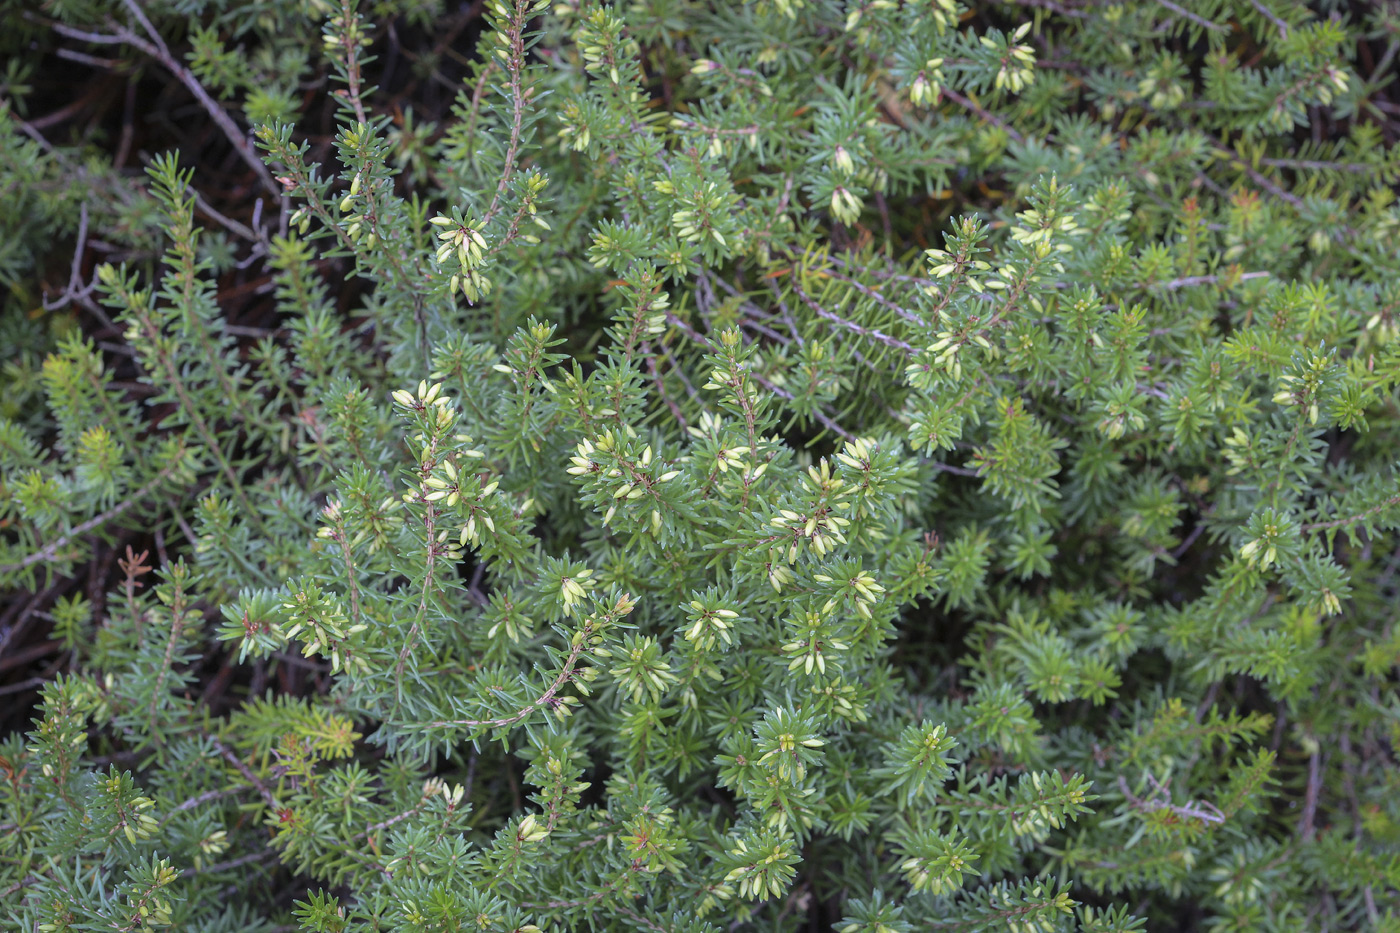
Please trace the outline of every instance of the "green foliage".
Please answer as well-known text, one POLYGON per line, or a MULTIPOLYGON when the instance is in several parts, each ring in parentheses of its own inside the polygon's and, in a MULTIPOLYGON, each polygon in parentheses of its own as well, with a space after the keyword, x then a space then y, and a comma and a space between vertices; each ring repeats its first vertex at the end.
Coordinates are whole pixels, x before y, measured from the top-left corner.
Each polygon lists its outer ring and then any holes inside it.
POLYGON ((1400 547, 1400 208, 1395 5, 1252 0, 1158 3, 497 0, 445 10, 422 0, 56 1, 0 4, 7 69, 0 79, 0 381, 0 670, 25 673, 0 689, 36 707, 0 745, 0 899, 15 930, 661 930, 1043 931, 1400 929, 1400 704, 1396 700, 1400 547), (223 151, 162 151, 133 171, 130 115, 112 143, 98 124, 45 135, 87 105, 49 111, 60 60, 132 83, 155 74, 223 151), (9 640, 44 630, 53 644, 10 664, 9 640))

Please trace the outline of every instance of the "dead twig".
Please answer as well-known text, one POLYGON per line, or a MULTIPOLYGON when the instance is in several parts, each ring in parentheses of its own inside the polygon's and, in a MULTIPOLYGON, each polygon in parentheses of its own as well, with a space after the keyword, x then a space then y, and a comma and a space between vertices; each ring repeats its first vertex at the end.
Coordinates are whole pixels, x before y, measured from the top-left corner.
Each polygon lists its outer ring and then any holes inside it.
POLYGON ((282 191, 254 150, 248 138, 223 108, 204 88, 193 74, 173 55, 138 4, 131 0, 124 0, 124 5, 149 38, 144 38, 129 28, 114 21, 109 22, 110 33, 99 33, 75 28, 62 23, 27 14, 26 18, 43 23, 60 35, 88 43, 104 45, 130 45, 157 61, 191 92, 231 143, 242 160, 252 169, 260 184, 271 193, 280 196, 282 191))

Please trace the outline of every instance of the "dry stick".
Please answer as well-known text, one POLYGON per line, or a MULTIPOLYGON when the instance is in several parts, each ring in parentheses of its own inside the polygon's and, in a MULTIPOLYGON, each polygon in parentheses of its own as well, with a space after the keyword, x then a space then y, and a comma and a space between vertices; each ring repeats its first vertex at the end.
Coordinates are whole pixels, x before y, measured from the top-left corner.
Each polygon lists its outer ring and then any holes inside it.
POLYGON ((1345 795, 1350 805, 1353 827, 1353 837, 1359 840, 1365 831, 1361 815, 1361 808, 1355 785, 1354 768, 1351 739, 1349 731, 1343 731, 1338 741, 1338 746, 1341 753, 1342 784, 1345 795))
POLYGON ((279 808, 278 802, 267 787, 251 770, 243 761, 219 740, 216 738, 212 740, 214 746, 226 760, 230 762, 259 793, 267 805, 274 810, 279 808))
POLYGON ((19 668, 40 660, 50 655, 62 653, 64 649, 61 644, 55 641, 45 641, 29 647, 0 656, 0 672, 4 672, 14 668, 19 668))
POLYGON ((1372 508, 1348 517, 1331 521, 1315 523, 1303 526, 1302 531, 1307 532, 1330 529, 1340 527, 1360 521, 1368 517, 1400 503, 1400 493, 1385 500, 1372 508))
POLYGON ((198 548, 198 540, 193 530, 184 517, 179 507, 168 499, 166 503, 170 510, 186 539, 189 543, 193 551, 197 552, 198 548))
POLYGON ((184 869, 181 873, 181 877, 187 878, 202 873, 224 871, 251 863, 265 860, 276 855, 275 851, 270 849, 263 849, 228 861, 211 865, 201 869, 193 867, 184 869))
POLYGON ((1302 207, 1304 203, 1301 198, 1281 188, 1236 155, 1236 164, 1246 172, 1250 179, 1273 195, 1295 207, 1302 207))
POLYGON ((486 567, 485 562, 478 560, 467 588, 467 596, 478 606, 485 609, 489 604, 489 599, 480 588, 486 567))
POLYGON ((1156 0, 1161 6, 1209 31, 1222 32, 1228 32, 1229 30, 1181 7, 1169 0, 1156 0))
MULTIPOLYGON (((820 409, 814 408, 811 413, 814 418, 826 428, 846 440, 853 440, 855 435, 844 428, 820 409)), ((793 400, 793 395, 775 385, 757 373, 751 372, 748 374, 775 395, 788 400, 793 400)))
POLYGON ((1229 281, 1242 281, 1269 277, 1272 273, 1260 271, 1243 273, 1237 277, 1213 275, 1200 275, 1180 278, 1161 283, 1145 283, 1140 287, 1144 289, 1153 288, 1172 290, 1204 284, 1214 284, 1222 280, 1229 281))
POLYGON ((1225 822, 1225 815, 1214 805, 1204 801, 1198 805, 1189 800, 1185 805, 1177 805, 1170 802, 1155 799, 1167 789, 1149 774, 1148 778, 1154 786, 1153 794, 1146 798, 1138 798, 1131 791, 1125 778, 1120 774, 1117 780, 1118 786, 1131 806, 1144 812, 1166 809, 1179 816, 1195 819, 1208 824, 1219 824, 1225 822))
POLYGON ((941 91, 942 95, 976 114, 1004 131, 1016 142, 1024 142, 1024 136, 1010 126, 1004 121, 967 97, 947 87, 943 87, 941 91))
POLYGON ((822 270, 824 274, 850 285, 858 291, 893 311, 907 321, 924 328, 931 327, 930 323, 919 315, 902 307, 871 288, 848 276, 828 270, 822 270))
POLYGON ((27 556, 21 561, 15 564, 0 566, 0 574, 5 574, 26 568, 42 561, 54 559, 60 549, 69 544, 72 540, 101 525, 119 516, 133 506, 144 500, 154 488, 164 481, 176 467, 171 465, 117 506, 79 525, 70 532, 42 549, 27 556))
MULTIPOLYGON (((708 348, 713 346, 711 341, 701 335, 673 313, 668 312, 667 317, 668 321, 697 343, 708 348)), ((854 439, 855 435, 843 427, 819 409, 814 409, 812 415, 816 420, 829 430, 847 440, 854 439)), ((792 400, 793 395, 750 369, 747 374, 773 394, 781 398, 792 400)))
POLYGON ((55 51, 59 57, 102 70, 113 70, 121 63, 117 60, 101 58, 61 47, 55 51))
POLYGON ((1311 841, 1316 833, 1314 824, 1321 782, 1320 755, 1320 750, 1314 750, 1310 756, 1308 771, 1308 779, 1305 795, 1304 807, 1299 827, 1299 835, 1302 841, 1307 842, 1311 841))
POLYGON ((123 0, 126 6, 154 43, 156 58, 191 91, 229 139, 242 159, 252 168, 263 187, 271 193, 280 196, 283 191, 275 182, 266 166, 257 155, 247 137, 218 102, 213 99, 191 72, 176 60, 138 4, 131 0, 123 0))
POLYGON ((936 287, 940 284, 939 280, 918 276, 901 274, 873 268, 865 268, 834 254, 826 254, 825 260, 836 264, 846 269, 858 268, 875 278, 885 281, 896 281, 920 287, 936 287))
POLYGON ((433 795, 421 796, 420 801, 413 807, 368 827, 363 831, 354 835, 356 840, 366 839, 373 833, 392 826, 418 814, 431 802, 433 795))
POLYGON ((23 692, 32 688, 40 686, 48 682, 47 678, 41 676, 37 676, 28 680, 0 687, 0 696, 23 692))
POLYGON ((1315 171, 1332 171, 1348 173, 1359 173, 1376 171, 1381 167, 1375 164, 1359 162, 1351 163, 1326 160, 1298 159, 1266 157, 1259 159, 1259 163, 1274 168, 1315 171))
POLYGON ((688 423, 678 405, 670 397, 666 391, 662 377, 656 365, 655 355, 648 355, 648 361, 649 369, 654 383, 664 402, 670 410, 672 414, 683 430, 688 429, 688 423))
POLYGON ((212 790, 186 800, 171 809, 161 821, 162 826, 170 820, 176 813, 191 809, 201 804, 239 793, 241 788, 229 788, 212 790))
MULTIPOLYGON (((820 307, 817 303, 806 295, 794 279, 792 286, 801 299, 818 314, 859 334, 911 354, 917 351, 912 345, 872 328, 864 328, 820 307)), ((845 429, 838 423, 819 409, 814 409, 813 416, 825 427, 848 441, 856 436, 845 429)), ((750 375, 772 393, 782 398, 790 400, 794 398, 792 394, 776 386, 757 373, 751 371, 750 375)), ((673 315, 668 315, 668 319, 694 340, 708 347, 709 342, 673 315)), ((937 469, 954 474, 974 477, 978 475, 975 471, 940 463, 932 462, 937 469)), ((740 293, 722 279, 715 278, 718 283, 736 297, 740 293)), ((711 279, 703 274, 697 280, 703 284, 711 283, 711 279)), ((839 277, 854 284, 858 284, 851 280, 839 277)))
POLYGON ((886 334, 874 328, 867 328, 845 319, 822 307, 804 291, 794 278, 790 284, 801 300, 818 315, 852 331, 861 336, 901 350, 909 354, 917 353, 916 348, 906 342, 886 334))
POLYGON ((134 122, 137 84, 133 81, 128 81, 124 98, 123 121, 121 134, 119 138, 117 151, 113 160, 113 167, 119 169, 124 166, 129 155, 134 133, 134 122))
MULTIPOLYGON (((91 98, 84 96, 52 112, 33 119, 25 125, 33 130, 41 130, 65 122, 90 105, 91 98)), ((16 117, 12 112, 11 117, 16 117)))
POLYGON ((512 714, 494 719, 484 720, 438 720, 425 723, 428 728, 446 728, 457 727, 474 728, 485 726, 500 728, 511 725, 525 718, 549 702, 563 686, 571 680, 574 668, 584 648, 584 643, 580 642, 572 647, 560 672, 552 683, 541 695, 512 714))
POLYGON ((621 913, 631 918, 654 933, 666 933, 667 929, 651 920, 625 907, 620 906, 616 909, 621 913))
MULTIPOLYGON (((87 180, 87 173, 83 167, 75 164, 66 154, 51 143, 32 124, 14 117, 15 121, 20 130, 56 160, 61 163, 80 179, 87 180)), ((90 297, 91 289, 86 289, 72 295, 72 300, 94 315, 107 329, 115 329, 113 322, 90 297)), ((133 197, 126 187, 118 185, 108 189, 107 196, 128 205, 132 203, 133 197)), ((92 244, 110 250, 115 248, 93 238, 92 244)), ((25 18, 35 22, 44 22, 27 14, 25 18)), ((101 349, 114 350, 112 346, 100 343, 101 349)), ((130 353, 129 348, 123 347, 113 351, 130 353)))
MULTIPOLYGON (((1301 198, 1281 188, 1252 166, 1247 159, 1241 155, 1223 140, 1208 137, 1220 150, 1219 154, 1228 157, 1228 164, 1232 167, 1241 170, 1256 184, 1274 196, 1296 208, 1301 208, 1304 203, 1301 198)), ((1343 228, 1345 232, 1352 233, 1351 228, 1343 228)), ((1206 177, 1203 173, 1200 177, 1204 179, 1206 177)))
MULTIPOLYGON (((192 195, 196 206, 201 212, 237 236, 256 244, 261 242, 261 237, 251 228, 224 215, 215 209, 192 187, 187 187, 187 192, 192 195)), ((262 202, 260 198, 257 203, 260 207, 262 202)), ((256 216, 253 224, 256 226, 256 216)))
POLYGON ((805 347, 805 341, 795 320, 787 304, 783 299, 775 279, 767 276, 767 284, 776 305, 784 321, 793 335, 793 339, 799 347, 805 347))
POLYGON ((669 348, 663 345, 662 352, 671 367, 669 371, 675 373, 691 398, 704 414, 710 414, 708 406, 688 378, 669 348))
POLYGON ((1191 547, 1201 535, 1204 531, 1206 527, 1205 520, 1209 513, 1201 516, 1197 524, 1189 534, 1171 554, 1173 560, 1179 560, 1191 547))
POLYGON ((46 299, 41 302, 44 310, 57 310, 76 300, 81 296, 89 295, 93 289, 93 284, 83 288, 80 275, 82 257, 86 243, 89 218, 86 201, 80 206, 80 221, 75 250, 70 272, 70 280, 63 294, 52 304, 46 299))
POLYGON ((37 875, 28 875, 0 892, 0 898, 4 898, 14 894, 33 884, 37 883, 41 878, 37 875))
MULTIPOLYGON (((432 61, 444 55, 453 53, 451 47, 463 31, 472 21, 480 16, 484 7, 484 0, 475 0, 475 2, 463 6, 450 26, 441 32, 433 48, 425 55, 417 55, 405 49, 401 51, 415 64, 426 59, 432 61)), ((439 71, 435 69, 425 78, 412 77, 388 102, 387 110, 395 110, 402 101, 411 98, 424 79, 438 83, 455 93, 458 87, 445 79, 439 71)))
POLYGON ((792 343, 793 341, 764 324, 763 319, 756 316, 758 308, 745 304, 744 309, 745 313, 744 324, 750 328, 780 344, 786 345, 792 343))
POLYGON ((1255 10, 1275 25, 1278 29, 1282 38, 1287 38, 1289 34, 1288 24, 1277 16, 1259 0, 1251 0, 1251 4, 1255 10))
MULTIPOLYGON (((1072 18, 1084 19, 1089 17, 1089 14, 1081 10, 1066 7, 1054 0, 1015 0, 1017 6, 1036 7, 1047 9, 1060 15, 1072 18)), ((1037 62, 1037 66, 1044 66, 1043 62, 1037 62)))
POLYGON ((208 93, 190 71, 175 58, 137 4, 130 0, 124 0, 125 4, 153 41, 144 40, 126 27, 112 22, 115 32, 111 34, 94 33, 69 27, 61 23, 41 20, 61 35, 96 44, 128 44, 156 59, 192 93, 234 146, 239 155, 253 170, 263 187, 280 197, 281 191, 243 133, 218 103, 208 93))

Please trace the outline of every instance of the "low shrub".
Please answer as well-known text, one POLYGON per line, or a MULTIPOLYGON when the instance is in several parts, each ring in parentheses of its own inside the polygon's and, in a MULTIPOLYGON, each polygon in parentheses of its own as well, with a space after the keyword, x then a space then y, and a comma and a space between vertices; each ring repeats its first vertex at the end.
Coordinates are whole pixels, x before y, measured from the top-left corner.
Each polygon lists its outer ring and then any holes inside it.
POLYGON ((1400 702, 1397 697, 1400 218, 1395 3, 824 0, 431 3, 424 0, 48 0, 0 5, 3 32, 0 465, 0 688, 11 705, 0 750, 0 898, 14 930, 859 931, 1400 930, 1400 702))

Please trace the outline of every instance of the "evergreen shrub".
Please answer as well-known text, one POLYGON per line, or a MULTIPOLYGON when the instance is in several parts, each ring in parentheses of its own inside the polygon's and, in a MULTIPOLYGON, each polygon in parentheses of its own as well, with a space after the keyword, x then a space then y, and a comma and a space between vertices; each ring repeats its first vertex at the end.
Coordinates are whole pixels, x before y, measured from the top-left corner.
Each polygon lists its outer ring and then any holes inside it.
POLYGON ((0 4, 0 283, 0 612, 0 919, 21 931, 935 931, 1400 930, 1400 624, 1400 408, 1399 5, 1332 1, 562 0, 7 0, 0 4))

